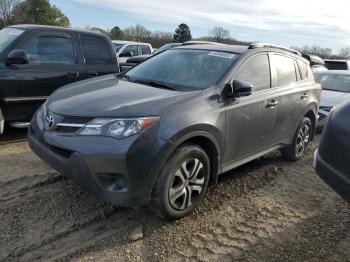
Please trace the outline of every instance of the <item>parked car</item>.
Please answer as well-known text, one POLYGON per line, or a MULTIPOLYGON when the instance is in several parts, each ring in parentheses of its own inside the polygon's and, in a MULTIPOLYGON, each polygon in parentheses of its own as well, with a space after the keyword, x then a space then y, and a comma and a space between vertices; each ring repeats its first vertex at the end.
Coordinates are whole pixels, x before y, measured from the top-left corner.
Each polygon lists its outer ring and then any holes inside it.
POLYGON ((350 203, 350 164, 349 160, 350 150, 350 123, 349 119, 350 113, 350 102, 347 102, 335 109, 330 116, 319 145, 319 149, 315 152, 314 159, 314 167, 318 175, 331 187, 346 200, 350 203))
POLYGON ((200 204, 209 183, 217 182, 218 175, 259 157, 273 150, 280 149, 286 158, 295 161, 303 155, 314 134, 321 87, 315 81, 308 62, 297 53, 288 49, 274 48, 220 45, 183 46, 168 50, 147 60, 126 73, 106 76, 79 84, 72 84, 57 90, 37 112, 33 118, 28 134, 29 145, 35 153, 54 168, 80 185, 89 192, 106 201, 123 206, 137 206, 151 204, 156 212, 164 219, 177 219, 188 215, 200 204))
POLYGON ((318 126, 321 130, 325 125, 327 120, 332 110, 337 106, 343 103, 343 102, 350 101, 350 71, 342 70, 331 70, 327 71, 315 73, 315 80, 322 85, 323 90, 322 90, 320 106, 319 113, 319 117, 318 126))
POLYGON ((130 57, 127 58, 125 63, 121 63, 120 66, 120 68, 122 72, 130 70, 133 67, 144 61, 152 56, 163 52, 169 49, 183 45, 180 43, 169 43, 162 46, 156 51, 152 54, 141 55, 130 57))
POLYGON ((66 84, 101 75, 120 72, 111 41, 106 37, 100 34, 63 28, 34 25, 18 25, 1 29, 0 34, 0 135, 4 130, 5 120, 15 127, 27 127, 33 114, 54 90, 66 84))
POLYGON ((120 63, 126 63, 127 58, 142 55, 150 55, 154 52, 152 47, 151 44, 147 43, 136 42, 128 41, 120 41, 112 40, 113 44, 115 48, 119 62, 120 63))
POLYGON ((325 62, 325 67, 329 70, 350 70, 350 60, 336 60, 326 59, 325 62))
POLYGON ((153 54, 143 55, 136 56, 127 58, 125 62, 120 64, 121 70, 122 72, 130 70, 133 67, 141 63, 152 56, 163 52, 169 49, 183 45, 188 45, 211 44, 209 45, 216 44, 220 44, 215 42, 199 41, 186 41, 188 42, 180 43, 170 43, 166 44, 161 47, 155 52, 153 54))

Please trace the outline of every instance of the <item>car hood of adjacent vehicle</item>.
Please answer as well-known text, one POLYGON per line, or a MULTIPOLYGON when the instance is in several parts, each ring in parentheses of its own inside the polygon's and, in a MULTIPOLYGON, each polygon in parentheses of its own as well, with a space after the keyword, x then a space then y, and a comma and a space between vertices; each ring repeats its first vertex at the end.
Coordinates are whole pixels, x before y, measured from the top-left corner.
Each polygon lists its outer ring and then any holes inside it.
POLYGON ((338 105, 346 101, 349 101, 350 99, 350 93, 342 92, 327 90, 322 90, 321 96, 321 100, 320 105, 322 106, 333 107, 338 105))
POLYGON ((72 84, 59 89, 50 96, 47 103, 49 110, 54 113, 62 115, 88 117, 121 117, 144 116, 158 115, 165 110, 170 110, 172 105, 181 103, 191 98, 202 91, 198 91, 182 92, 158 88, 136 83, 121 80, 114 75, 109 75, 102 77, 83 81, 72 84))

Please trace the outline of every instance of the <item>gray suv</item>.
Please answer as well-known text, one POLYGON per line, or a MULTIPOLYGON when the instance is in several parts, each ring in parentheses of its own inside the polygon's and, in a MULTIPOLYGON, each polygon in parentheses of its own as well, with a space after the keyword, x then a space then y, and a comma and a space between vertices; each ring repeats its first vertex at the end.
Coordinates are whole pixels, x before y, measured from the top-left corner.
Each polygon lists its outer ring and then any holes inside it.
POLYGON ((178 219, 191 213, 202 200, 208 185, 216 182, 219 175, 276 149, 281 149, 284 157, 295 162, 302 156, 315 131, 321 88, 315 81, 308 62, 298 52, 276 46, 260 44, 248 46, 208 45, 184 46, 169 50, 155 56, 125 73, 110 75, 69 85, 57 90, 34 115, 28 133, 30 146, 36 154, 65 176, 72 179, 84 189, 101 199, 122 206, 137 206, 149 204, 163 219, 178 219))

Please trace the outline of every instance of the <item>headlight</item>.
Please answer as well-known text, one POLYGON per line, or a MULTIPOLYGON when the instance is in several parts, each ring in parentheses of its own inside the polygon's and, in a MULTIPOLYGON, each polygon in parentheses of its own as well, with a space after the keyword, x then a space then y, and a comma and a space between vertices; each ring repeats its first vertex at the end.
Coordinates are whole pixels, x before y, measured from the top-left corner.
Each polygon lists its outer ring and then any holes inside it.
POLYGON ((95 119, 91 121, 85 126, 82 129, 79 134, 81 135, 96 136, 107 136, 117 138, 119 139, 128 137, 141 132, 159 121, 159 117, 145 117, 143 118, 136 118, 114 119, 107 119, 105 118, 95 119))

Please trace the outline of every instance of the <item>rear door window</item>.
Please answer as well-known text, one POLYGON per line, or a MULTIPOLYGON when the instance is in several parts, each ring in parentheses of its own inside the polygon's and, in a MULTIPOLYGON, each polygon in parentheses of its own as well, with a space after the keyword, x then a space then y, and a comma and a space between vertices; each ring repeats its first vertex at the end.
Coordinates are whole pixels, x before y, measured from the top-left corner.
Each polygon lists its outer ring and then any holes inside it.
POLYGON ((104 65, 111 64, 111 60, 112 61, 110 52, 109 47, 104 39, 94 36, 88 36, 84 35, 80 37, 83 49, 85 60, 87 65, 104 65))
POLYGON ((258 55, 251 58, 239 69, 236 79, 242 81, 246 81, 250 83, 254 86, 254 92, 265 90, 271 88, 271 79, 270 66, 269 59, 267 53, 262 55, 258 55))
POLYGON ((75 64, 76 60, 74 47, 72 39, 68 37, 54 36, 37 36, 32 38, 17 49, 25 50, 29 55, 29 64, 45 64, 49 63, 58 64, 75 64))
POLYGON ((141 45, 140 47, 141 53, 142 55, 146 55, 151 54, 151 50, 149 46, 147 45, 141 45))
POLYGON ((283 55, 279 55, 275 54, 273 56, 275 68, 276 68, 277 86, 286 86, 296 82, 297 81, 295 64, 293 59, 289 57, 283 55))

